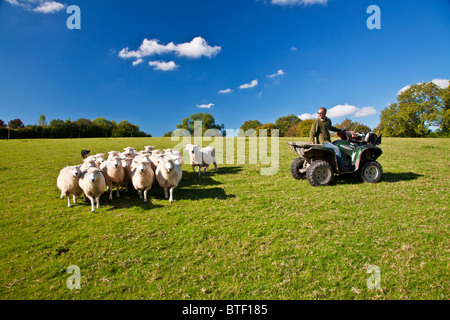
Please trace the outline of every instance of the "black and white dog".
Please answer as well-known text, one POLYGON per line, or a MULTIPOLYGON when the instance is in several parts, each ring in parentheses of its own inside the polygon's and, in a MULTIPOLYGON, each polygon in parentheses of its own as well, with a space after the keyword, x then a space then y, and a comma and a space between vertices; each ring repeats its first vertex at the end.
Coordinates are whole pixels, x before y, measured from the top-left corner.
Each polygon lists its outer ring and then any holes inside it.
POLYGON ((81 155, 84 160, 87 156, 91 155, 90 154, 90 150, 81 150, 81 155))

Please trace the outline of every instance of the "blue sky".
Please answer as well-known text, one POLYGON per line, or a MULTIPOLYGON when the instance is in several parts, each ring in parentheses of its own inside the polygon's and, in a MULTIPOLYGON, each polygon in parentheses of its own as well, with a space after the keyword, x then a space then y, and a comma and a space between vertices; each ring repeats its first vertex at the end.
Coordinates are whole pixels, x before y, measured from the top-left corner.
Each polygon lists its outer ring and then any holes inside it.
POLYGON ((319 107, 327 107, 334 124, 348 118, 375 127, 379 122, 380 111, 395 100, 399 91, 407 85, 433 80, 442 86, 450 76, 450 1, 387 0, 238 0, 90 1, 0 0, 0 119, 7 121, 18 117, 26 124, 36 124, 40 114, 45 114, 48 120, 104 117, 118 122, 125 119, 139 126, 141 130, 158 137, 176 128, 183 118, 198 112, 209 112, 228 129, 237 129, 247 120, 258 120, 263 123, 274 122, 277 118, 291 113, 305 118, 312 117, 319 107), (81 11, 81 29, 67 29, 66 21, 71 15, 66 12, 69 5, 77 5, 81 11), (381 29, 369 29, 366 22, 371 15, 366 12, 370 4, 380 7, 381 29))

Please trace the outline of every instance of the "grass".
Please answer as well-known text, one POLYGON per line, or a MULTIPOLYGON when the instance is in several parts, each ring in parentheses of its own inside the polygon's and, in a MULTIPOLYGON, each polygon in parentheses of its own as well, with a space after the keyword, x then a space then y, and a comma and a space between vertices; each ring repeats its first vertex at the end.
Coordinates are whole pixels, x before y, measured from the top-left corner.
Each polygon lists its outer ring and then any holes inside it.
POLYGON ((0 141, 0 224, 1 228, 0 265, 0 299, 271 299, 275 300, 322 299, 449 299, 449 203, 450 139, 407 139, 385 138, 381 146, 384 152, 379 160, 385 173, 379 184, 363 184, 355 177, 337 177, 333 185, 326 187, 312 187, 305 181, 294 180, 290 174, 290 165, 296 157, 284 138, 280 139, 280 164, 278 174, 269 176, 260 175, 261 164, 220 164, 218 170, 197 178, 188 164, 183 164, 183 180, 174 193, 175 203, 169 204, 158 186, 148 192, 152 203, 145 204, 135 192, 123 192, 120 198, 108 201, 106 192, 102 197, 101 206, 95 213, 90 213, 90 204, 79 200, 77 205, 67 209, 67 201, 59 198, 60 193, 56 186, 56 177, 63 166, 81 163, 80 149, 90 149, 92 153, 151 145, 164 149, 176 145, 168 138, 107 138, 101 139, 45 140, 20 140, 0 141), (65 283, 70 276, 66 271, 70 265, 77 265, 81 272, 81 289, 69 290, 65 283), (381 289, 368 290, 367 281, 371 275, 366 272, 370 264, 380 267, 381 289))

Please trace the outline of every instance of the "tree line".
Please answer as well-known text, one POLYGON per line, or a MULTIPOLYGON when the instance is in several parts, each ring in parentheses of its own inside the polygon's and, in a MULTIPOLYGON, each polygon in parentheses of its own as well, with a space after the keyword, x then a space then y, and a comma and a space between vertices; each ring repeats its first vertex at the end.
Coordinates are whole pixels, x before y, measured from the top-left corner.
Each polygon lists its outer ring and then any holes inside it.
POLYGON ((91 120, 83 118, 73 121, 69 119, 64 120, 58 119, 51 120, 48 124, 45 115, 41 115, 36 125, 26 125, 19 119, 10 120, 7 125, 3 120, 0 120, 0 138, 4 139, 37 138, 83 138, 106 137, 151 137, 151 135, 139 130, 139 126, 131 123, 126 120, 121 121, 117 123, 113 120, 108 120, 102 117, 91 120))
MULTIPOLYGON (((409 87, 398 94, 397 102, 390 104, 381 112, 379 125, 373 131, 388 137, 419 137, 450 136, 450 86, 443 89, 432 82, 424 83, 409 86, 409 87)), ((115 120, 110 121, 102 117, 92 120, 81 118, 75 121, 56 119, 47 124, 45 115, 41 115, 37 124, 25 126, 20 119, 10 120, 7 125, 3 120, 0 120, 0 138, 76 138, 99 137, 151 137, 151 135, 139 130, 139 126, 129 123, 126 119, 116 124, 115 120)), ((257 120, 250 120, 243 122, 238 135, 243 135, 246 130, 254 129, 254 134, 258 136, 261 129, 267 129, 267 136, 271 135, 271 129, 278 129, 280 137, 308 137, 313 119, 302 120, 292 114, 286 116, 279 117, 274 123, 262 123, 257 120)), ((208 113, 197 113, 183 119, 180 124, 176 125, 177 129, 176 134, 193 134, 201 128, 195 128, 195 121, 202 121, 202 135, 209 129, 213 129, 226 137, 226 132, 223 124, 217 124, 213 116, 208 113)), ((348 131, 361 131, 365 132, 372 131, 366 124, 346 119, 334 126, 348 131)), ((171 137, 173 132, 169 131, 163 137, 171 137)))
MULTIPOLYGON (((301 120, 296 115, 291 114, 289 115, 280 117, 273 123, 269 123, 263 124, 257 120, 249 120, 244 122, 244 124, 239 128, 244 132, 248 130, 253 129, 256 136, 259 136, 259 132, 262 128, 267 130, 267 136, 271 136, 271 129, 279 129, 279 137, 308 137, 314 120, 312 119, 301 120)), ((355 122, 348 118, 338 124, 334 125, 336 127, 344 130, 351 131, 355 130, 368 132, 372 129, 364 124, 359 122, 355 122)))

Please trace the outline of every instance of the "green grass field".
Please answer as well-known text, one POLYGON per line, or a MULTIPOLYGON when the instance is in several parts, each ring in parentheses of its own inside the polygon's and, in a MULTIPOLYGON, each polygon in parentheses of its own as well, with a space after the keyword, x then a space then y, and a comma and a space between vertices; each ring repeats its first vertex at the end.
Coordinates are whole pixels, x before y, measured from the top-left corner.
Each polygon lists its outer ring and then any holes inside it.
POLYGON ((109 201, 106 193, 102 196, 101 207, 94 213, 90 213, 90 204, 79 200, 77 205, 67 209, 67 200, 60 199, 55 179, 63 166, 81 163, 80 149, 90 149, 93 154, 132 146, 140 150, 146 145, 154 145, 161 149, 176 146, 169 138, 107 138, 101 139, 47 140, 20 140, 0 141, 0 223, 1 227, 0 268, 0 299, 255 299, 291 300, 308 299, 449 299, 449 211, 450 139, 407 139, 385 138, 380 146, 385 151, 379 159, 384 171, 383 180, 378 184, 363 184, 355 177, 336 177, 334 185, 326 187, 312 187, 305 181, 294 180, 290 174, 290 166, 296 155, 285 142, 292 139, 280 139, 280 166, 277 175, 260 176, 261 164, 220 164, 218 173, 208 172, 205 176, 197 177, 188 164, 183 164, 183 180, 174 193, 174 204, 165 200, 162 189, 155 187, 149 192, 151 203, 144 203, 135 192, 122 192, 120 199, 109 201), (65 282, 71 275, 66 272, 70 265, 79 266, 81 274, 81 289, 69 290, 65 282), (371 264, 380 267, 381 289, 368 290, 367 282, 372 275, 366 271, 371 264))

